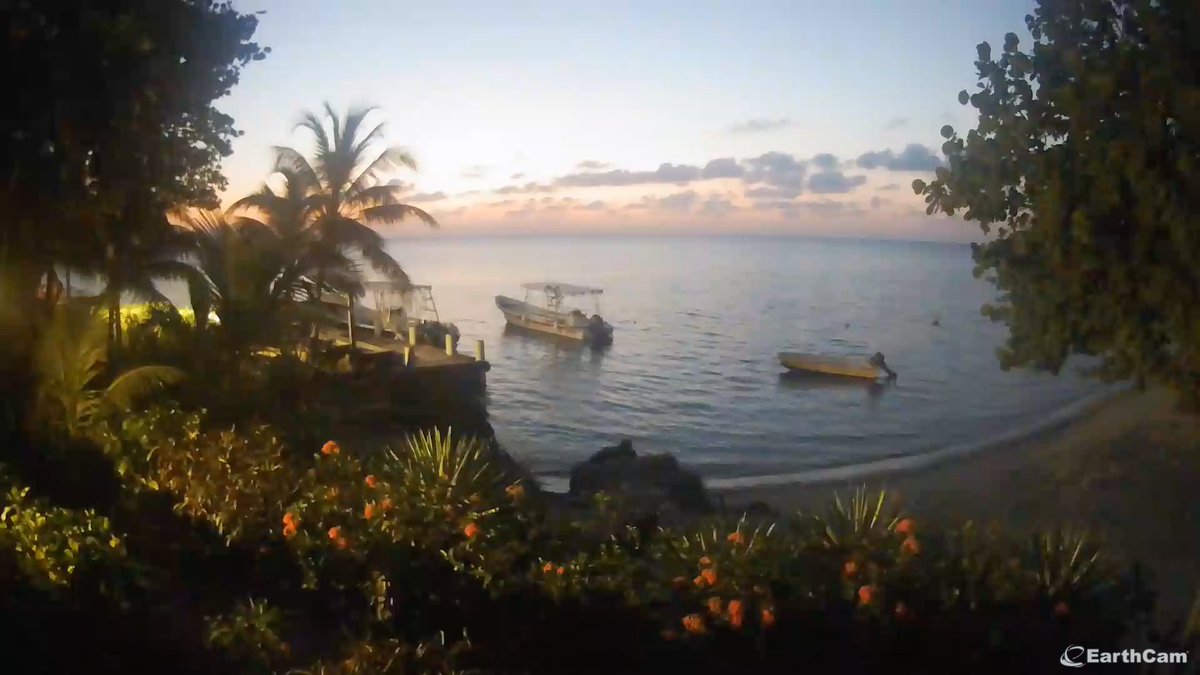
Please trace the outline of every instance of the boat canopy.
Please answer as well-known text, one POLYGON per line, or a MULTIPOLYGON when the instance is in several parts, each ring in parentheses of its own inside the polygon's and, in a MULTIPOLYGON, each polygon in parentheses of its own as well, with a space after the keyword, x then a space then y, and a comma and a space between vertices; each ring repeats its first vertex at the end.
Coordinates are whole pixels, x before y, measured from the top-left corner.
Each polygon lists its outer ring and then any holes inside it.
POLYGON ((411 290, 430 290, 431 286, 426 285, 406 284, 401 282, 386 280, 372 280, 370 281, 363 281, 361 285, 367 291, 381 291, 385 292, 389 291, 401 293, 411 290))
POLYGON ((554 282, 534 282, 522 284, 522 288, 528 291, 537 291, 549 293, 556 293, 563 296, 600 295, 604 292, 601 288, 554 282))

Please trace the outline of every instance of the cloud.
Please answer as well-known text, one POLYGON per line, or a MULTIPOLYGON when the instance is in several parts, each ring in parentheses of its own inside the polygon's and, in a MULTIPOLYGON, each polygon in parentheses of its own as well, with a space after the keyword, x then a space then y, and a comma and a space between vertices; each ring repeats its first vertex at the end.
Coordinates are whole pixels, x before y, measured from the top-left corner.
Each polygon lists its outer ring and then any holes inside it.
POLYGON ((668 183, 684 184, 701 178, 701 170, 694 166, 663 163, 655 171, 641 171, 613 170, 601 173, 576 173, 563 176, 554 181, 557 186, 565 187, 625 186, 643 184, 668 183))
POLYGON ((878 188, 878 191, 892 191, 900 189, 900 185, 896 183, 890 183, 882 186, 878 188))
POLYGON ((812 163, 819 168, 826 170, 836 169, 838 167, 839 161, 836 156, 828 153, 822 153, 812 157, 812 163))
POLYGON ((909 144, 903 151, 898 154, 889 149, 864 153, 858 157, 857 163, 860 168, 867 169, 874 169, 878 168, 893 171, 932 171, 943 163, 941 158, 931 149, 919 144, 909 144))
POLYGON ((748 169, 743 179, 747 183, 762 183, 781 188, 788 188, 795 190, 797 195, 803 189, 806 173, 806 163, 798 160, 790 154, 775 152, 768 152, 758 157, 745 160, 748 169))
POLYGON ((526 174, 522 173, 515 173, 511 175, 510 179, 513 180, 519 180, 525 177, 526 174))
POLYGON ((462 172, 461 177, 468 179, 481 179, 486 177, 491 171, 491 167, 484 165, 473 165, 468 167, 462 172))
POLYGON ((690 211, 692 207, 698 200, 699 196, 695 191, 690 190, 678 193, 664 197, 655 200, 656 205, 661 209, 681 211, 690 211))
POLYGON ((803 191, 798 188, 782 188, 766 186, 747 189, 744 193, 746 197, 757 200, 766 200, 791 199, 800 195, 803 191))
POLYGON ((738 164, 734 157, 714 159, 708 162, 701 171, 701 179, 740 178, 746 173, 742 166, 738 164))
POLYGON ((890 119, 885 123, 884 128, 886 130, 892 130, 899 129, 908 125, 909 121, 907 118, 901 117, 895 117, 890 119))
POLYGON ((788 118, 778 118, 774 119, 760 118, 756 118, 731 125, 729 129, 730 133, 755 133, 768 132, 786 128, 792 125, 792 121, 788 118))
POLYGON ((734 205, 726 198, 714 194, 709 196, 701 205, 700 212, 706 215, 718 218, 722 217, 735 209, 734 205))
POLYGON ((883 205, 888 203, 888 200, 884 200, 877 196, 873 196, 869 201, 870 207, 873 209, 879 209, 883 205))
POLYGON ((811 192, 819 194, 844 193, 849 192, 866 182, 866 177, 861 175, 855 176, 846 176, 840 171, 828 171, 814 174, 808 179, 808 188, 811 192))
POLYGON ((446 199, 447 195, 441 191, 429 193, 420 193, 404 196, 400 201, 415 203, 440 201, 446 199))
POLYGON ((604 210, 608 208, 606 202, 597 200, 589 203, 581 207, 582 209, 587 210, 604 210))
POLYGON ((556 188, 550 185, 544 185, 534 182, 530 182, 523 185, 514 185, 506 186, 496 189, 494 192, 498 194, 523 194, 553 192, 556 188))
POLYGON ((580 161, 576 166, 577 169, 589 171, 602 170, 609 167, 608 163, 592 160, 580 161))

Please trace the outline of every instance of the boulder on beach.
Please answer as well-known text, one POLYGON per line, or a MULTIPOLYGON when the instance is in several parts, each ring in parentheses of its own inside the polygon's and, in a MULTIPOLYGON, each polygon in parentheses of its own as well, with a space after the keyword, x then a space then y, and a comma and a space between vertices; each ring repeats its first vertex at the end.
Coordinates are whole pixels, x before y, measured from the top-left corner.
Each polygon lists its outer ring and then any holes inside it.
POLYGON ((623 497, 636 504, 657 510, 668 505, 684 512, 708 512, 713 508, 699 475, 682 467, 674 456, 667 454, 637 455, 630 440, 624 439, 617 445, 604 448, 573 468, 570 475, 569 494, 574 497, 585 497, 600 492, 623 497))

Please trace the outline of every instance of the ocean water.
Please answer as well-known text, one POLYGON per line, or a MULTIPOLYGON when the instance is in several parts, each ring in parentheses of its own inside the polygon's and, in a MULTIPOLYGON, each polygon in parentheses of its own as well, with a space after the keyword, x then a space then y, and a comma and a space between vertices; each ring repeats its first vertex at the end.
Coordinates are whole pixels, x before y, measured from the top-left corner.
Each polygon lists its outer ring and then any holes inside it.
MULTIPOLYGON (((980 316, 979 306, 996 298, 994 287, 974 278, 967 245, 787 238, 560 238, 394 239, 388 245, 417 283, 431 284, 442 320, 456 323, 462 333, 461 350, 473 350, 475 339, 484 339, 492 368, 488 376, 489 413, 501 442, 552 488, 563 485, 571 466, 619 439, 631 438, 639 452, 671 452, 715 485, 769 482, 782 476, 845 475, 871 463, 900 464, 966 450, 1057 418, 1107 390, 1070 369, 1058 376, 1000 369, 994 354, 1007 329, 980 316), (614 344, 603 352, 506 330, 494 295, 522 296, 521 282, 549 280, 604 287, 599 311, 614 327, 614 344), (775 355, 783 349, 841 355, 884 353, 899 379, 882 387, 854 381, 786 377, 775 355)), ((581 310, 592 314, 591 300, 582 298, 581 310)))

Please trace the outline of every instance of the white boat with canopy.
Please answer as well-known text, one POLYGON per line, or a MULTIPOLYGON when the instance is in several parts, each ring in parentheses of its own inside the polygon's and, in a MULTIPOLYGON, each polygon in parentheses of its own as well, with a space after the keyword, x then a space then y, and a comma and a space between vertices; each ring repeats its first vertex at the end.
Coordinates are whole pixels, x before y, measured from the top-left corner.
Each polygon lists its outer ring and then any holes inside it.
POLYGON ((522 283, 525 294, 523 301, 501 295, 495 297, 497 306, 503 313, 508 324, 518 328, 583 342, 595 346, 611 345, 613 329, 599 314, 599 298, 604 290, 600 288, 555 282, 522 283), (597 306, 595 312, 589 318, 581 310, 564 306, 564 300, 571 297, 591 297, 597 306), (540 305, 530 302, 530 294, 540 294, 542 298, 540 305))

